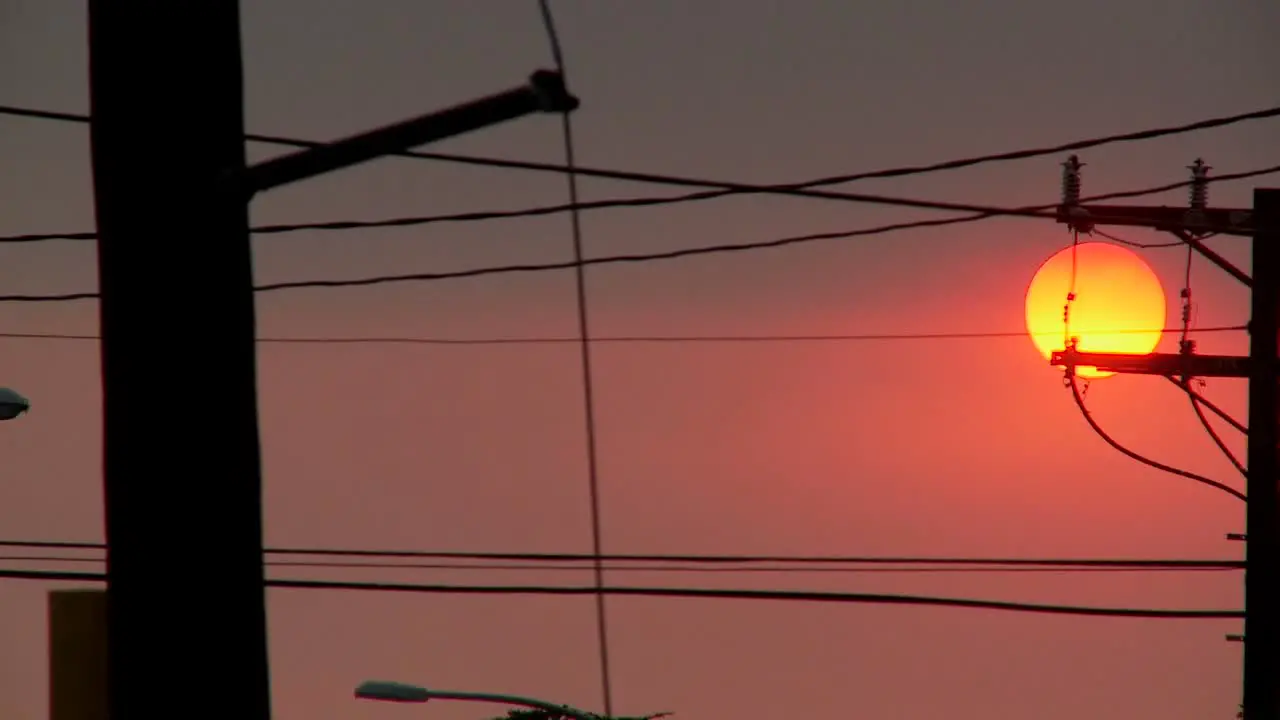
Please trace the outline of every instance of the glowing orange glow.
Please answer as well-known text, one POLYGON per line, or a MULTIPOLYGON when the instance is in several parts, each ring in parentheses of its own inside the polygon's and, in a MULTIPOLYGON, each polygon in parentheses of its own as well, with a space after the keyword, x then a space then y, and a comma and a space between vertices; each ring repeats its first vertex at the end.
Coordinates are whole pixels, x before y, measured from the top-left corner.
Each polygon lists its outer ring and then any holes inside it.
MULTIPOLYGON (((1046 361, 1052 352, 1064 349, 1067 333, 1077 340, 1080 351, 1146 354, 1154 351, 1160 341, 1166 321, 1166 302, 1164 289, 1154 272, 1136 253, 1117 245, 1098 242, 1085 242, 1075 248, 1075 298, 1070 307, 1069 328, 1064 322, 1063 309, 1071 283, 1073 250, 1069 247, 1052 256, 1038 269, 1027 290, 1025 311, 1028 334, 1046 361)), ((1076 373, 1085 378, 1104 377, 1113 374, 1082 366, 1076 373)))

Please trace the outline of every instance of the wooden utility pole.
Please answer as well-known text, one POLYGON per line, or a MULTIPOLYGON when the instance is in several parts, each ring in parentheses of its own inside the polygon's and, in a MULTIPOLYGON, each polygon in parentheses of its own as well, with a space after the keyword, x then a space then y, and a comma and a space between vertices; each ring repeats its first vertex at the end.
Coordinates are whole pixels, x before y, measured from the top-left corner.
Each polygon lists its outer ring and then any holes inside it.
POLYGON ((1248 456, 1245 601, 1246 605, 1244 656, 1244 720, 1280 720, 1280 494, 1276 485, 1280 478, 1280 386, 1280 324, 1280 190, 1259 189, 1254 192, 1254 211, 1257 230, 1253 240, 1253 288, 1251 297, 1248 456))
POLYGON ((113 720, 143 720, 173 716, 267 720, 270 713, 262 544, 259 439, 256 406, 255 321, 246 201, 233 184, 245 168, 238 5, 234 0, 189 3, 89 0, 91 134, 98 240, 104 423, 104 491, 108 553, 109 703, 113 720))
POLYGON ((259 434, 257 417, 254 303, 247 209, 253 194, 529 114, 570 112, 579 106, 556 72, 536 71, 527 83, 510 90, 245 168, 238 6, 234 0, 193 3, 89 0, 91 139, 98 237, 104 417, 104 487, 108 557, 108 694, 113 720, 189 717, 269 720, 270 706, 264 590, 259 434))
POLYGON ((1182 380, 1197 377, 1231 377, 1247 379, 1249 403, 1246 493, 1245 634, 1227 637, 1244 643, 1243 720, 1280 720, 1280 481, 1280 189, 1255 189, 1252 210, 1206 207, 1207 167, 1198 161, 1192 166, 1191 201, 1188 208, 1089 205, 1079 203, 1079 164, 1074 155, 1064 166, 1064 197, 1058 220, 1082 232, 1103 224, 1152 227, 1170 232, 1214 264, 1251 289, 1250 351, 1248 357, 1195 355, 1193 345, 1184 345, 1179 353, 1127 354, 1080 352, 1070 347, 1052 355, 1051 363, 1065 368, 1088 366, 1119 373, 1161 375, 1182 380), (1209 232, 1252 236, 1252 274, 1242 271, 1199 240, 1209 232))

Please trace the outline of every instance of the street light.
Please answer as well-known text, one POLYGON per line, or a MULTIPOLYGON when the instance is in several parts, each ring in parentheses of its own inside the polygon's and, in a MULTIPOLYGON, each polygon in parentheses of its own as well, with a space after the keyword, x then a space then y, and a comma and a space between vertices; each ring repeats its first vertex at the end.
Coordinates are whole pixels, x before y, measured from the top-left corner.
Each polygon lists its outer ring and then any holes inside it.
POLYGON ((430 690, 424 687, 404 683, 384 681, 366 681, 356 688, 355 697, 363 699, 408 703, 424 703, 431 699, 482 702, 524 707, 543 711, 580 720, 598 720, 598 717, 584 711, 535 699, 503 694, 458 692, 452 691, 430 690))
POLYGON ((27 412, 30 407, 30 403, 27 399, 17 392, 9 388, 0 388, 0 421, 14 419, 27 412))

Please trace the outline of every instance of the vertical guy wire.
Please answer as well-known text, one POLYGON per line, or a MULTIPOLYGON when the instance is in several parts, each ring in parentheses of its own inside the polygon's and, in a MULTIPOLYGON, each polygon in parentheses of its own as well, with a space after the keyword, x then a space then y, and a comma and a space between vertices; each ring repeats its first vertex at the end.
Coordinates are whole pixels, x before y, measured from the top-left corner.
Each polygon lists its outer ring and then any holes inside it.
MULTIPOLYGON (((569 198, 572 209, 570 214, 575 266, 578 320, 583 378, 584 402, 594 568, 597 630, 604 709, 606 716, 613 717, 612 690, 607 622, 606 599, 603 592, 604 582, 599 482, 591 346, 587 294, 575 155, 571 116, 566 112, 561 115, 569 198)), ((562 49, 548 0, 538 0, 542 19, 549 41, 557 70, 567 83, 562 49)))
POLYGON ((1187 243, 1187 257, 1185 267, 1184 286, 1180 293, 1182 303, 1181 314, 1182 325, 1180 343, 1180 353, 1189 350, 1188 342, 1190 338, 1192 311, 1191 277, 1194 258, 1194 246, 1187 243))
POLYGON ((1064 332, 1064 349, 1071 349, 1072 341, 1070 326, 1070 312, 1072 304, 1076 298, 1076 288, 1078 269, 1078 259, 1077 254, 1079 243, 1079 230, 1072 229, 1073 236, 1071 248, 1071 261, 1069 285, 1063 308, 1064 332))

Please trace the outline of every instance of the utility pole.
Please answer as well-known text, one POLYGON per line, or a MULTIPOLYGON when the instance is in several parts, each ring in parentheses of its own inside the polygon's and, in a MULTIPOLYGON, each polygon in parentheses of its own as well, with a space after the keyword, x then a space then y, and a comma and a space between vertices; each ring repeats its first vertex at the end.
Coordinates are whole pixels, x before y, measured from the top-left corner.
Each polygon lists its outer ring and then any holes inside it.
POLYGON ((1081 365, 1121 373, 1162 375, 1186 382, 1193 377, 1234 377, 1248 380, 1249 411, 1246 492, 1245 633, 1227 638, 1244 644, 1242 720, 1280 720, 1280 477, 1280 189, 1255 189, 1252 209, 1207 208, 1208 168, 1199 161, 1192 165, 1191 200, 1187 208, 1093 205, 1079 203, 1079 162, 1073 155, 1064 165, 1064 196, 1057 219, 1082 233, 1102 224, 1150 227, 1170 232, 1218 267, 1251 289, 1250 351, 1248 357, 1196 355, 1193 343, 1184 342, 1178 354, 1156 353, 1145 355, 1081 352, 1069 347, 1052 356, 1050 363, 1070 370, 1081 365), (1203 243, 1200 238, 1211 233, 1252 236, 1252 274, 1245 273, 1203 243))
POLYGON ((261 519, 261 481, 256 396, 255 327, 247 204, 228 184, 245 166, 238 6, 234 1, 187 3, 89 0, 91 135, 98 240, 104 423, 104 479, 108 588, 109 716, 116 720, 143 720, 180 715, 268 720, 270 711, 261 519))
POLYGON ((89 0, 91 139, 98 240, 104 423, 104 491, 107 544, 107 676, 110 717, 116 720, 166 720, 174 715, 269 720, 270 706, 263 562, 260 452, 256 400, 256 346, 248 204, 255 193, 530 114, 570 112, 579 106, 556 73, 539 71, 518 88, 246 168, 238 7, 234 0, 194 3, 89 0))
POLYGON ((1249 720, 1273 720, 1280 717, 1280 539, 1280 495, 1276 484, 1280 479, 1280 366, 1280 190, 1256 189, 1254 195, 1256 232, 1253 242, 1253 288, 1251 302, 1248 457, 1245 596, 1246 608, 1244 654, 1244 719, 1249 720))

